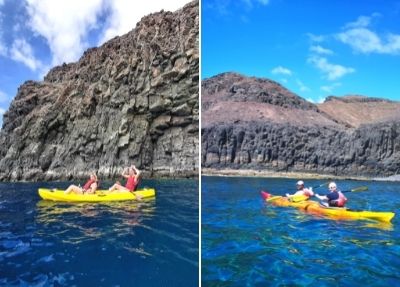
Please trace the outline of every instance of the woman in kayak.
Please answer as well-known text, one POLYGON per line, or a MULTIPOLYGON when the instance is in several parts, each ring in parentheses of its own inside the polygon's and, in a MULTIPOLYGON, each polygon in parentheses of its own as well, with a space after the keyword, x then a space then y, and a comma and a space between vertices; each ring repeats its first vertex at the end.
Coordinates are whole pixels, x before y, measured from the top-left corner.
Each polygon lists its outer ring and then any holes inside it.
POLYGON ((64 193, 67 194, 73 193, 78 194, 94 194, 98 187, 98 179, 95 173, 93 172, 92 172, 89 179, 84 185, 83 187, 78 186, 74 185, 70 185, 65 191, 64 193))
POLYGON ((327 203, 322 203, 326 206, 333 207, 344 207, 347 201, 347 199, 340 190, 337 189, 337 186, 335 182, 331 182, 329 185, 329 189, 330 193, 322 196, 316 193, 316 197, 320 199, 320 200, 327 201, 327 203))
POLYGON ((122 176, 127 179, 127 181, 125 186, 121 185, 120 182, 117 181, 113 186, 109 188, 109 191, 131 192, 134 192, 139 182, 140 171, 133 165, 129 168, 125 168, 122 173, 122 176))
POLYGON ((311 187, 308 189, 304 187, 304 182, 301 180, 296 183, 296 187, 297 191, 292 195, 291 195, 287 193, 286 196, 286 197, 290 198, 294 196, 306 196, 308 200, 308 198, 314 195, 314 194, 311 187))

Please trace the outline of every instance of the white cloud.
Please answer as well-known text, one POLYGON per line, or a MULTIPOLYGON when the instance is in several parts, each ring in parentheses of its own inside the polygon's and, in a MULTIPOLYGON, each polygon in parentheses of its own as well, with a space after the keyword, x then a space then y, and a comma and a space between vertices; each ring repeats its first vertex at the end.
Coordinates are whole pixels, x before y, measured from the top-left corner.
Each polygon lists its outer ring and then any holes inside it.
POLYGON ((289 83, 287 82, 289 81, 285 78, 281 78, 279 81, 285 84, 289 83))
POLYGON ((323 46, 318 45, 314 45, 310 47, 310 51, 314 52, 318 54, 322 54, 329 55, 334 53, 330 50, 322 47, 323 46))
POLYGON ((317 100, 315 100, 311 98, 307 98, 306 100, 310 102, 315 104, 319 104, 324 102, 326 98, 324 97, 318 97, 317 100))
POLYGON ((116 36, 124 34, 135 28, 137 22, 139 22, 142 17, 151 13, 158 12, 163 9, 167 11, 174 11, 182 7, 189 2, 186 0, 171 0, 165 1, 147 0, 145 5, 141 5, 138 1, 124 0, 105 0, 105 5, 110 11, 110 17, 107 21, 105 30, 100 38, 99 45, 116 36))
POLYGON ((6 0, 0 0, 0 6, 4 5, 4 1, 6 0))
POLYGON ((374 13, 370 16, 359 16, 355 22, 351 22, 346 24, 344 27, 347 28, 359 28, 366 27, 370 25, 373 18, 378 18, 376 17, 382 16, 378 13, 374 13))
POLYGON ((32 30, 45 38, 52 53, 52 64, 57 65, 66 62, 76 61, 81 55, 84 49, 88 47, 85 39, 90 29, 94 28, 96 24, 96 17, 101 12, 102 6, 102 0, 66 0, 62 1, 44 0, 26 0, 27 4, 27 10, 30 17, 30 25, 32 30))
POLYGON ((322 72, 323 72, 328 80, 335 80, 342 77, 347 74, 355 72, 355 69, 354 69, 350 67, 346 67, 336 64, 329 63, 327 59, 323 57, 315 56, 313 56, 308 59, 308 62, 312 64, 322 72))
POLYGON ((279 66, 275 67, 275 68, 271 70, 271 73, 277 75, 275 74, 279 74, 291 76, 292 74, 291 70, 288 69, 281 66, 279 66))
POLYGON ((312 42, 323 42, 325 40, 325 36, 321 35, 315 35, 311 33, 309 33, 307 34, 311 41, 312 42))
POLYGON ((13 43, 10 51, 10 55, 13 60, 23 63, 33 71, 37 71, 39 69, 43 66, 41 62, 34 57, 32 47, 27 43, 25 39, 16 39, 13 43))
POLYGON ((355 22, 351 22, 345 25, 346 28, 354 28, 365 27, 369 26, 369 25, 371 21, 371 17, 363 16, 359 16, 357 20, 355 22))
POLYGON ((391 54, 400 54, 400 34, 387 33, 386 35, 380 35, 367 27, 370 26, 372 19, 381 16, 377 13, 373 13, 371 17, 365 16, 360 16, 355 22, 347 23, 344 27, 344 32, 338 33, 336 36, 337 39, 343 43, 349 45, 354 51, 363 53, 368 54, 368 53, 391 54))
POLYGON ((57 1, 49 0, 25 0, 30 21, 30 27, 32 31, 45 38, 52 54, 52 65, 58 65, 64 62, 70 62, 77 61, 85 49, 89 47, 87 39, 90 31, 94 29, 98 29, 102 31, 97 44, 101 44, 115 36, 124 34, 133 29, 143 16, 163 10, 174 11, 184 6, 189 1, 185 0, 171 0, 165 1, 147 0, 145 5, 140 5, 137 1, 125 0, 61 0, 57 1), (106 19, 104 23, 100 23, 100 16, 106 19))
POLYGON ((364 53, 396 54, 400 54, 400 35, 392 34, 387 34, 384 41, 380 36, 368 29, 364 28, 354 28, 338 34, 337 37, 340 41, 351 46, 354 51, 364 53))
POLYGON ((269 4, 269 0, 258 0, 258 2, 264 5, 268 5, 269 4))
POLYGON ((306 92, 311 90, 306 86, 305 86, 303 82, 298 79, 296 79, 296 83, 298 86, 301 92, 306 92))
POLYGON ((335 88, 336 88, 342 85, 340 84, 342 83, 334 83, 331 85, 321 86, 321 88, 320 89, 325 92, 331 94, 335 88))

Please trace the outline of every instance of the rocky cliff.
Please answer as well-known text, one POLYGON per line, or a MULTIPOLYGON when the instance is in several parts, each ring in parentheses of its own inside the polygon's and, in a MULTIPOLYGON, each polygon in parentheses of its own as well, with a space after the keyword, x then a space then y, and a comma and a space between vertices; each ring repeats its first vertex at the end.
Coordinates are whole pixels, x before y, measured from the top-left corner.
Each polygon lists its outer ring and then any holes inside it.
POLYGON ((87 50, 78 62, 55 67, 47 74, 42 82, 28 81, 22 85, 4 117, 0 138, 0 180, 43 180, 66 179, 85 177, 88 171, 95 170, 101 178, 109 178, 119 174, 122 167, 134 164, 148 176, 194 176, 198 174, 198 134, 199 120, 198 116, 199 102, 199 12, 198 1, 193 1, 174 13, 162 11, 142 18, 135 28, 127 34, 113 39, 100 47, 87 50))
POLYGON ((291 171, 360 176, 386 176, 400 173, 400 103, 377 99, 357 96, 337 97, 329 97, 324 104, 315 105, 294 94, 275 82, 265 79, 252 78, 232 73, 225 73, 202 81, 202 166, 220 169, 228 168, 237 169, 254 169, 278 171, 291 171))

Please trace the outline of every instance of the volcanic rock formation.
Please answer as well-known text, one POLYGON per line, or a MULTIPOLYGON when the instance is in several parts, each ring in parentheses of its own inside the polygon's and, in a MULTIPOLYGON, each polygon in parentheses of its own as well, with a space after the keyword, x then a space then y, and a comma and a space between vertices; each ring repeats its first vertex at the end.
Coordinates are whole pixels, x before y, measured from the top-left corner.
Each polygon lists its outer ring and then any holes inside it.
POLYGON ((149 176, 193 176, 198 174, 198 120, 199 97, 198 93, 199 79, 199 1, 193 1, 174 13, 162 11, 142 18, 135 29, 123 36, 114 38, 100 47, 87 50, 78 62, 55 67, 46 76, 42 82, 28 81, 21 86, 9 109, 5 114, 0 135, 0 180, 48 180, 86 177, 89 170, 97 171, 100 178, 109 178, 119 174, 122 167, 134 164, 149 176))
POLYGON ((400 173, 400 103, 360 96, 328 97, 324 104, 316 105, 308 102, 271 80, 247 77, 233 73, 225 73, 202 81, 202 166, 219 169, 246 169, 307 172, 339 175, 370 176, 387 176, 400 173))

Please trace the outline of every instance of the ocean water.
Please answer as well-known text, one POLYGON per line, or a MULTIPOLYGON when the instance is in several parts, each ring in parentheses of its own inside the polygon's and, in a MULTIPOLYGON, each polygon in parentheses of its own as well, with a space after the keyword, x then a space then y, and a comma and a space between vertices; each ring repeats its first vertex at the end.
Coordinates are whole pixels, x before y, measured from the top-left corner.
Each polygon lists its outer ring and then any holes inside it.
MULTIPOLYGON (((400 184, 394 182, 336 181, 340 189, 347 190, 360 186, 368 186, 368 191, 346 193, 349 208, 377 211, 393 211, 397 213, 391 224, 382 224, 366 221, 339 221, 311 215, 290 207, 277 207, 269 205, 260 198, 260 190, 265 190, 277 195, 283 195, 287 192, 294 193, 296 179, 248 178, 213 177, 202 177, 202 240, 201 244, 202 270, 202 286, 400 286, 400 184)), ((325 181, 308 180, 305 186, 317 186, 325 181)), ((324 188, 314 190, 321 194, 328 193, 324 188)))
POLYGON ((198 180, 143 180, 141 186, 150 186, 156 188, 156 198, 140 201, 97 203, 60 203, 41 200, 37 193, 38 187, 52 187, 65 188, 71 183, 0 183, 0 286, 198 286, 199 267, 198 180))

